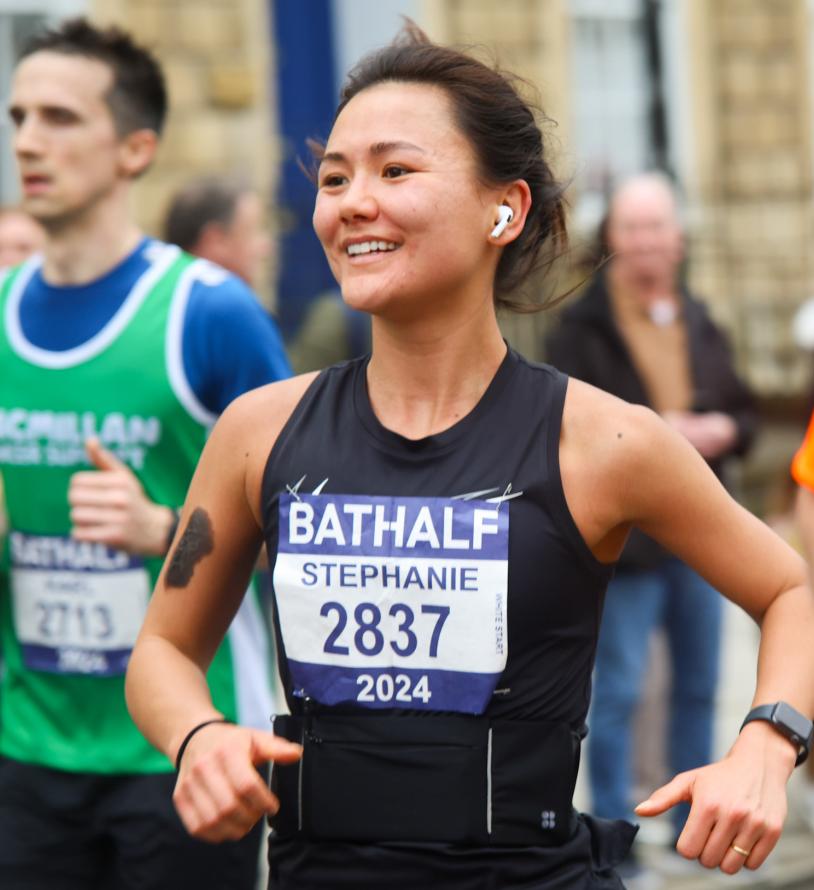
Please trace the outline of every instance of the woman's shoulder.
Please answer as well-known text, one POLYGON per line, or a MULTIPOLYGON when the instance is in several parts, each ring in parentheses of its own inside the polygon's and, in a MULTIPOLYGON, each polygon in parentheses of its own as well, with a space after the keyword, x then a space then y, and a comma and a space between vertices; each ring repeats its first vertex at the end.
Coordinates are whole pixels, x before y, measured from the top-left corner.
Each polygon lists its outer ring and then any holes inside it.
POLYGON ((277 412, 297 403, 311 384, 319 375, 320 371, 311 371, 267 384, 249 391, 234 401, 230 407, 234 407, 242 413, 258 410, 277 412))
POLYGON ((318 376, 320 372, 311 372, 279 381, 248 391, 231 402, 218 419, 207 444, 208 466, 216 467, 224 485, 232 478, 244 489, 247 501, 254 511, 259 499, 262 477, 267 459, 278 437, 310 386, 318 376))
POLYGON ((658 437, 668 429, 659 416, 649 407, 628 402, 597 387, 569 376, 563 416, 563 435, 579 440, 584 447, 602 449, 611 444, 617 452, 619 444, 624 444, 626 450, 646 446, 653 437, 658 437))
POLYGON ((246 468, 250 477, 261 473, 269 453, 283 428, 312 383, 319 376, 319 372, 310 372, 265 385, 244 393, 229 404, 216 423, 211 438, 217 440, 221 452, 239 455, 246 460, 246 468))

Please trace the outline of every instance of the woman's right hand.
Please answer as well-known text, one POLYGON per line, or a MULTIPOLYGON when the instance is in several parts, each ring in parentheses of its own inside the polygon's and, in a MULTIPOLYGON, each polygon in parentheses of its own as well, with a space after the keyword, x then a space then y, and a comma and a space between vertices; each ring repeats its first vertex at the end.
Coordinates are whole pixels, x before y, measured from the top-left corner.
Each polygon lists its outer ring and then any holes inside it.
POLYGON ((174 804, 185 827, 192 836, 211 843, 239 839, 246 835, 264 814, 274 815, 279 808, 279 802, 255 767, 267 762, 294 763, 302 756, 301 746, 275 735, 271 732, 218 723, 204 727, 191 739, 183 755, 173 796, 174 804))

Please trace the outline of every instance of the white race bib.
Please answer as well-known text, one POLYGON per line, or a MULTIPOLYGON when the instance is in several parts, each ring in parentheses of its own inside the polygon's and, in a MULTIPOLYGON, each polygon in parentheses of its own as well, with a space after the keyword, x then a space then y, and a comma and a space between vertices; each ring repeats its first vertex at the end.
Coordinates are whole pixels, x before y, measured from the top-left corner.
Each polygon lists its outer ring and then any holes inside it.
POLYGON ((30 669, 54 673, 111 676, 124 674, 134 644, 144 618, 150 591, 149 577, 141 560, 102 545, 76 541, 67 537, 30 535, 15 531, 10 534, 11 584, 16 632, 26 666, 30 669))
POLYGON ((279 543, 273 578, 281 629, 295 694, 327 704, 351 702, 372 708, 401 708, 483 713, 506 663, 508 643, 506 633, 509 510, 506 504, 434 498, 284 494, 280 500, 279 543))

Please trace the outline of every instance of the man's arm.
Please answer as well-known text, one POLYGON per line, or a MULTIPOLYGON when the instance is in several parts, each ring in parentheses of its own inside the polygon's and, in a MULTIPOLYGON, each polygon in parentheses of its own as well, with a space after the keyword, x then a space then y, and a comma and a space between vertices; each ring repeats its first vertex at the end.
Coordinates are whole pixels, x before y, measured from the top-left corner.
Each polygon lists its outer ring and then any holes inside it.
POLYGON ((753 396, 748 386, 737 373, 728 336, 708 315, 703 304, 698 304, 699 318, 689 326, 689 333, 694 339, 691 345, 697 378, 695 412, 692 416, 695 424, 688 432, 682 431, 707 460, 716 460, 730 455, 743 456, 751 447, 757 428, 758 418, 753 396))
MULTIPOLYGON (((184 370, 193 393, 206 411, 216 417, 238 396, 249 390, 291 376, 290 368, 276 324, 249 289, 235 277, 216 266, 204 264, 202 277, 192 286, 184 322, 182 349, 184 370)), ((69 493, 74 538, 96 542, 144 556, 165 556, 177 524, 177 505, 161 505, 150 500, 135 473, 93 439, 85 445, 95 470, 78 472, 72 477, 69 493)))
POLYGON ((217 267, 206 264, 205 278, 196 282, 191 291, 185 321, 183 340, 183 365, 191 388, 205 409, 218 417, 232 401, 247 391, 291 376, 291 369, 276 322, 261 305, 255 294, 240 280, 217 267))

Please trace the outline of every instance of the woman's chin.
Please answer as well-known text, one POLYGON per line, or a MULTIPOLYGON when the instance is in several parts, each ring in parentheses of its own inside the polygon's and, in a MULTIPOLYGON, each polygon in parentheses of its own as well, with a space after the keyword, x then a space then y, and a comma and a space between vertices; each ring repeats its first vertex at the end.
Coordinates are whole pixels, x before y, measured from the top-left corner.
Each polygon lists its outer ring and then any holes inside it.
POLYGON ((342 291, 342 296, 343 300, 348 307, 352 309, 370 314, 376 314, 377 310, 383 309, 387 304, 387 299, 382 297, 381 293, 365 293, 353 288, 351 291, 342 291))

